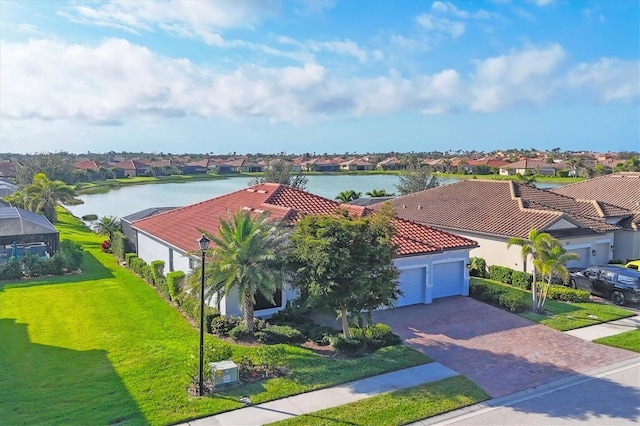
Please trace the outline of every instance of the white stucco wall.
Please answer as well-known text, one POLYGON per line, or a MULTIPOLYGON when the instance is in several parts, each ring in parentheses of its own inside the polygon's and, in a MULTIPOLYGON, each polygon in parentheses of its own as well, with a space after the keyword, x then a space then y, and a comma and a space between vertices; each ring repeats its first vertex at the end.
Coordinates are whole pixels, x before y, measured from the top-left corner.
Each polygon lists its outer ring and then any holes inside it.
POLYGON ((613 259, 624 261, 628 259, 640 259, 640 231, 626 230, 615 231, 615 239, 613 255, 613 259))
POLYGON ((165 262, 165 276, 168 271, 169 273, 170 255, 170 249, 161 242, 141 232, 137 232, 137 245, 138 257, 142 259, 149 264, 153 261, 157 260, 161 260, 165 262))

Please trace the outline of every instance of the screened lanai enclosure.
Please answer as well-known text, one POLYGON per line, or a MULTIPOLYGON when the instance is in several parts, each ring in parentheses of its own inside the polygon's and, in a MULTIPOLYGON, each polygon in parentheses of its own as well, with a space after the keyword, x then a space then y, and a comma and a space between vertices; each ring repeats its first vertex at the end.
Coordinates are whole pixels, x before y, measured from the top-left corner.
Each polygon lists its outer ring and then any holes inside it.
POLYGON ((26 254, 33 254, 43 256, 51 255, 57 251, 59 243, 59 233, 50 221, 42 215, 19 208, 8 206, 0 206, 0 262, 4 259, 15 257, 20 257, 26 254))

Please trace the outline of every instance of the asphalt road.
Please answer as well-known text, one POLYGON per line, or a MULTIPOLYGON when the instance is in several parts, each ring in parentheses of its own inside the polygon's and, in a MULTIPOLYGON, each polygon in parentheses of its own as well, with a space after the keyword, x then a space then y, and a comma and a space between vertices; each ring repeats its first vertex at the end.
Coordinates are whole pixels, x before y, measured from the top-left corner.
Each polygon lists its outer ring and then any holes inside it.
POLYGON ((559 387, 537 391, 517 397, 502 398, 503 402, 494 400, 497 405, 466 412, 460 410, 455 414, 462 413, 456 417, 447 418, 443 416, 416 423, 419 425, 510 425, 542 425, 546 426, 586 424, 611 426, 640 424, 640 357, 635 362, 604 372, 592 375, 579 377, 572 382, 556 385, 559 387))

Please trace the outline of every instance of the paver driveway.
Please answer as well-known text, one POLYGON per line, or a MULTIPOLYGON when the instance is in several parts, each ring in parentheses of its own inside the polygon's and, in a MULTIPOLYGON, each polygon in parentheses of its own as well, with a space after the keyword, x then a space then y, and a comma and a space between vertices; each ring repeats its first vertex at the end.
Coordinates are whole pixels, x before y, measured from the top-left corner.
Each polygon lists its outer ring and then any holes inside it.
POLYGON ((438 300, 429 305, 418 305, 374 312, 374 320, 387 324, 412 347, 473 380, 493 397, 498 397, 541 385, 577 373, 584 372, 638 356, 634 353, 581 340, 467 297, 452 297, 438 300))

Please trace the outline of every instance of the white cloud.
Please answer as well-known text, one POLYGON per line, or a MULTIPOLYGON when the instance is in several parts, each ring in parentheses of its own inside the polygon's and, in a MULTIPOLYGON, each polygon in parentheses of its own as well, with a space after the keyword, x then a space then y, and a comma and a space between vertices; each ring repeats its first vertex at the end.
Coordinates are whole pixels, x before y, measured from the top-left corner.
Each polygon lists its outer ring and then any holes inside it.
POLYGON ((560 45, 554 44, 545 49, 539 49, 533 48, 475 62, 476 69, 472 91, 473 99, 470 107, 474 110, 484 112, 492 112, 519 103, 526 103, 541 104, 549 100, 557 89, 556 76, 555 72, 565 56, 564 51, 560 45))
POLYGON ((532 3, 540 7, 544 7, 549 5, 555 2, 555 0, 528 0, 532 3))
POLYGON ((471 12, 464 10, 460 9, 456 6, 450 2, 436 1, 432 3, 432 11, 446 14, 450 14, 458 18, 465 19, 489 19, 492 15, 488 12, 482 9, 481 9, 476 12, 471 12))
MULTIPOLYGON (((475 73, 465 79, 456 69, 447 69, 430 75, 404 76, 392 69, 385 75, 366 77, 341 77, 319 63, 310 62, 297 66, 267 68, 247 63, 226 74, 197 65, 188 60, 162 57, 143 47, 121 39, 107 39, 94 46, 35 39, 24 43, 0 43, 3 89, 0 112, 4 122, 20 120, 72 121, 102 125, 115 125, 139 118, 204 117, 233 117, 258 116, 274 121, 303 124, 325 119, 332 116, 386 114, 409 110, 430 114, 440 114, 454 110, 495 111, 517 104, 539 105, 566 94, 595 94, 603 102, 631 101, 638 98, 638 63, 611 59, 577 65, 565 74, 560 68, 566 54, 560 45, 514 51, 509 54, 475 61, 475 73)), ((282 38, 281 43, 293 43, 290 39, 282 38)))
POLYGON ((465 33, 465 22, 455 21, 445 18, 441 18, 431 14, 426 13, 416 16, 415 21, 421 26, 428 30, 440 33, 446 34, 455 39, 465 33))
POLYGON ((614 101, 637 101, 640 97, 640 62, 636 61, 626 61, 613 58, 603 58, 595 63, 582 63, 573 68, 566 76, 566 84, 570 87, 576 89, 584 89, 595 92, 600 99, 605 102, 614 101))

